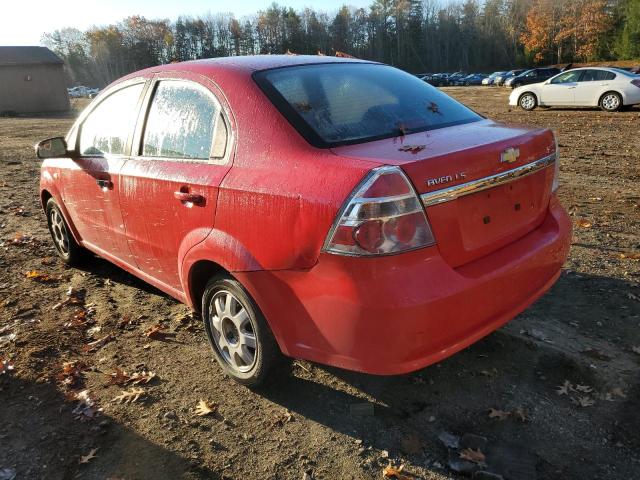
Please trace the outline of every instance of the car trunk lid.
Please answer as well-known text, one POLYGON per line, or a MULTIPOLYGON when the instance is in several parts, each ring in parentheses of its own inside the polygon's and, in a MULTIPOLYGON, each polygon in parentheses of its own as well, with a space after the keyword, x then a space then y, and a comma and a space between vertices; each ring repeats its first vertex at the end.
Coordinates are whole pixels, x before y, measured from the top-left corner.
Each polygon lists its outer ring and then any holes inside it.
POLYGON ((537 227, 545 217, 552 188, 554 169, 545 167, 553 165, 556 143, 550 130, 507 126, 487 120, 356 145, 333 148, 335 154, 373 160, 386 164, 400 166, 409 177, 422 198, 441 255, 453 267, 457 267, 488 254, 516 240, 537 227))

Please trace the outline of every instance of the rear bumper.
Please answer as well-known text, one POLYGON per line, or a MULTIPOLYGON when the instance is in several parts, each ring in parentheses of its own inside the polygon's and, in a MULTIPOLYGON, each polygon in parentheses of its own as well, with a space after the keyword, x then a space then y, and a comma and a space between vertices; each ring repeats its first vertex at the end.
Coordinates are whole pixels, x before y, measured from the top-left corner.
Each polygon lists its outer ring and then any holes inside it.
POLYGON ((322 254, 317 265, 308 271, 270 271, 236 273, 237 277, 248 289, 264 313, 284 353, 294 357, 367 373, 385 375, 406 373, 417 370, 451 355, 473 343, 498 328, 518 314, 548 290, 558 277, 569 250, 571 231, 570 221, 554 195, 544 222, 526 236, 491 254, 454 270, 441 259, 436 246, 399 255, 375 258, 356 258, 322 254))

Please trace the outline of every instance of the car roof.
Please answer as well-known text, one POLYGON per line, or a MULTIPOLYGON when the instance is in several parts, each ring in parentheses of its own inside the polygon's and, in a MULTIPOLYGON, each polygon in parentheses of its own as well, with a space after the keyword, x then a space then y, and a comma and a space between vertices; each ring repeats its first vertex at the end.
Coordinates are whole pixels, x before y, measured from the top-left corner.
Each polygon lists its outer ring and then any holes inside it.
POLYGON ((340 63, 377 63, 369 61, 352 58, 338 57, 318 55, 253 55, 251 56, 239 56, 202 59, 164 65, 159 68, 160 70, 167 69, 175 70, 177 65, 184 66, 197 65, 201 67, 205 67, 209 66, 216 69, 226 69, 243 70, 249 73, 262 70, 291 66, 315 64, 340 63))

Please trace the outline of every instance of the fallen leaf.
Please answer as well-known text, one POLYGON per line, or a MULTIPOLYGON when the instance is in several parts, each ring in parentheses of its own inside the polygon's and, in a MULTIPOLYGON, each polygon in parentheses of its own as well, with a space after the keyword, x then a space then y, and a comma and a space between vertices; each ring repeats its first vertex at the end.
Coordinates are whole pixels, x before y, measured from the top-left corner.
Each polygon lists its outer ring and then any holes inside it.
POLYGON ((511 412, 490 408, 488 414, 489 418, 496 418, 499 420, 504 420, 508 418, 511 414, 511 412))
POLYGON ((165 336, 165 332, 163 331, 167 328, 163 325, 161 324, 157 324, 147 329, 143 334, 143 335, 149 338, 154 339, 162 338, 165 336))
POLYGON ((640 355, 640 346, 635 346, 630 349, 635 353, 640 355))
POLYGON ((619 387, 615 387, 607 393, 606 398, 606 400, 611 401, 615 400, 614 399, 613 397, 625 398, 627 397, 623 390, 619 387))
POLYGON ((149 371, 144 371, 140 372, 137 372, 131 375, 129 379, 128 378, 128 383, 136 385, 149 383, 152 379, 156 377, 156 373, 149 371))
POLYGON ((459 454, 460 458, 464 459, 477 464, 485 464, 486 459, 484 454, 479 450, 475 450, 470 448, 467 448, 462 450, 459 454))
POLYGON ((583 229, 591 228, 592 226, 592 222, 586 219, 582 218, 578 218, 575 222, 576 226, 577 226, 580 228, 585 228, 583 229))
POLYGON ((126 384, 131 378, 125 371, 117 367, 116 367, 114 372, 109 374, 109 385, 117 385, 121 386, 126 384))
POLYGON ((97 340, 84 345, 83 350, 88 353, 97 351, 101 348, 107 343, 108 343, 116 338, 113 335, 109 334, 97 340))
POLYGON ((199 416, 205 416, 216 412, 218 407, 216 404, 210 403, 204 400, 200 400, 197 405, 195 409, 195 413, 199 416))
POLYGON ((577 391, 585 393, 589 393, 593 392, 593 388, 589 386, 585 385, 576 385, 575 387, 575 391, 577 391))
POLYGON ((62 368, 61 372, 56 375, 56 378, 60 384, 66 387, 73 387, 79 385, 81 382, 81 377, 82 371, 86 368, 84 364, 74 361, 70 361, 62 363, 62 368))
POLYGON ((610 361, 611 357, 599 350, 592 348, 588 348, 590 349, 584 350, 581 353, 592 358, 603 361, 610 361))
POLYGON ((518 420, 523 423, 528 423, 531 419, 528 414, 522 407, 517 407, 512 413, 514 417, 518 420))
POLYGON ((0 375, 7 374, 11 371, 14 370, 14 365, 11 361, 3 359, 4 358, 0 357, 0 375))
POLYGON ((383 478, 394 478, 397 480, 414 480, 414 477, 401 473, 404 467, 404 464, 397 468, 390 464, 383 469, 383 478))
POLYGON ((86 464, 91 460, 97 456, 95 455, 99 448, 95 448, 90 451, 88 455, 82 456, 81 457, 79 461, 80 464, 86 464))
POLYGON ((557 387, 556 393, 559 395, 568 395, 570 390, 573 390, 573 387, 571 383, 567 380, 565 380, 563 384, 563 385, 557 387))
POLYGON ((146 394, 145 390, 141 388, 136 388, 134 387, 127 391, 122 391, 120 395, 115 397, 112 401, 122 403, 132 403, 137 401, 141 396, 145 396, 146 394))
POLYGON ((595 402, 591 397, 585 396, 581 396, 583 397, 572 397, 571 400, 573 403, 584 408, 589 407, 595 404, 595 402))
POLYGON ((418 454, 422 452, 424 448, 419 436, 413 433, 411 433, 402 437, 401 442, 401 449, 404 453, 409 454, 418 454))
POLYGON ((32 271, 29 271, 24 274, 27 278, 42 282, 54 282, 60 279, 52 277, 49 274, 35 270, 32 271))
POLYGON ((620 259, 639 260, 640 260, 640 253, 620 253, 619 256, 620 259))

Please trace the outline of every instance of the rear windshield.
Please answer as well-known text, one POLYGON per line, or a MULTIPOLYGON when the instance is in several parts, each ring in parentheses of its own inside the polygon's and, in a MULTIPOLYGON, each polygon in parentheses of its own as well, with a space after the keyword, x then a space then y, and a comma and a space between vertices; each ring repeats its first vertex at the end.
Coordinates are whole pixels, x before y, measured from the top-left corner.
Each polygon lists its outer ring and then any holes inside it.
POLYGON ((319 147, 328 147, 369 141, 477 121, 482 117, 435 88, 415 77, 400 70, 385 65, 369 64, 319 64, 280 68, 258 72, 253 77, 271 100, 297 130, 312 144, 319 147))

